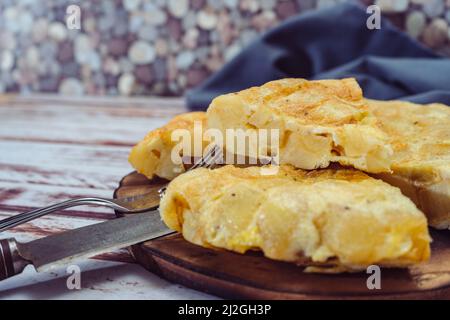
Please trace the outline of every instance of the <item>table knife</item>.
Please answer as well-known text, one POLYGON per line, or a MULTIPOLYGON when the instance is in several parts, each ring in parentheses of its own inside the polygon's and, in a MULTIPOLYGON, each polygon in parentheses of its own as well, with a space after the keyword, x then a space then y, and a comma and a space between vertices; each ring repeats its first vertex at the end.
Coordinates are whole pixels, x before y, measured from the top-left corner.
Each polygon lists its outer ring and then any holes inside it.
POLYGON ((68 265, 77 259, 90 257, 116 249, 121 248, 172 233, 174 232, 167 228, 161 220, 158 210, 154 210, 149 212, 129 215, 124 217, 115 219, 50 236, 25 243, 18 242, 13 238, 4 239, 0 240, 0 281, 21 273, 27 265, 32 264, 38 272, 46 271, 57 266, 68 265))

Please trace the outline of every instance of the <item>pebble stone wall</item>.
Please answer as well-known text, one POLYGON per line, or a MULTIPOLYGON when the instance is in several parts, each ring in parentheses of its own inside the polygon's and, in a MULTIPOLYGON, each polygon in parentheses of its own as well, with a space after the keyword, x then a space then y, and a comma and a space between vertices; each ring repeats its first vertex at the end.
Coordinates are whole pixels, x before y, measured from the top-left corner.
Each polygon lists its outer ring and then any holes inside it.
MULTIPOLYGON (((77 1, 73 0, 0 0, 0 92, 57 92, 69 95, 182 95, 187 89, 197 85, 235 55, 258 35, 282 21, 300 12, 330 6, 346 0, 104 0, 77 1), (69 30, 65 24, 67 5, 78 4, 81 9, 81 30, 69 30)), ((382 8, 382 14, 403 30, 440 54, 450 56, 450 0, 359 0, 366 5, 376 3, 382 8)))

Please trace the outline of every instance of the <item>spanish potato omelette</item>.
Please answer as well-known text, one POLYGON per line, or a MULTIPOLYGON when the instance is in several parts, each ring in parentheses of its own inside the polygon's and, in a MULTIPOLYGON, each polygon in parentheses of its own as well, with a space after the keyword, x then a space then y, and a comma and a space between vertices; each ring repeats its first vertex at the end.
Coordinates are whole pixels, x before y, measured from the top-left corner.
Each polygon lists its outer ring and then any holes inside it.
POLYGON ((394 151, 391 164, 392 174, 383 173, 376 176, 400 188, 404 194, 414 201, 419 208, 426 214, 430 225, 440 229, 448 229, 450 225, 450 107, 440 104, 421 105, 402 101, 385 101, 367 100, 369 109, 378 118, 380 128, 388 135, 394 151))
MULTIPOLYGON (((197 121, 202 127, 206 127, 206 113, 202 112, 191 112, 178 115, 168 123, 160 128, 151 131, 146 135, 144 139, 134 146, 129 156, 129 162, 137 171, 150 179, 154 177, 155 175, 169 180, 185 171, 183 163, 176 163, 172 160, 171 153, 173 149, 178 142, 172 139, 172 134, 175 130, 180 129, 188 130, 191 137, 194 137, 194 125, 197 121)), ((192 138, 190 151, 181 156, 192 157, 195 150, 194 145, 194 141, 192 138)), ((204 148, 202 136, 199 142, 204 148)))
MULTIPOLYGON (((208 127, 225 129, 224 125, 252 129, 268 127, 279 128, 286 133, 282 138, 281 162, 290 163, 302 167, 313 168, 327 166, 334 161, 371 172, 378 172, 372 175, 400 188, 427 216, 428 224, 439 229, 450 228, 450 108, 439 104, 421 105, 397 101, 379 101, 363 99, 359 87, 352 79, 307 82, 301 79, 286 79, 217 98, 208 111, 208 127), (364 150, 355 158, 349 157, 352 144, 356 146, 369 143, 358 151, 364 150), (334 139, 349 126, 354 130, 345 138, 334 139), (367 155, 374 151, 382 157, 377 160, 367 155), (299 136, 291 141, 293 126, 299 136), (346 142, 347 146, 343 147, 335 142, 346 142), (258 116, 252 109, 263 110, 258 116), (252 102, 243 107, 241 101, 252 102), (291 161, 297 154, 299 162, 291 161), (243 123, 239 118, 244 119, 250 123, 243 123), (288 101, 283 101, 284 96, 289 97, 288 101), (269 103, 271 107, 265 107, 264 103, 269 103)), ((151 178, 155 175, 171 180, 184 171, 184 165, 175 165, 170 158, 170 153, 176 142, 172 141, 171 135, 175 129, 187 129, 192 133, 195 120, 205 126, 207 121, 206 113, 194 112, 177 116, 165 126, 149 133, 132 151, 129 159, 137 171, 151 178)), ((357 269, 359 265, 346 262, 342 263, 339 258, 328 258, 325 262, 315 259, 317 255, 309 250, 308 263, 330 264, 330 259, 335 261, 334 268, 357 269)), ((187 236, 193 242, 206 246, 216 246, 238 251, 245 250, 229 243, 215 243, 187 236)), ((305 257, 287 257, 285 253, 266 253, 267 248, 260 247, 267 256, 276 259, 300 262, 305 257)), ((397 261, 383 261, 388 265, 402 265, 397 261)), ((180 224, 180 231, 191 233, 194 227, 183 230, 180 224)), ((216 176, 204 175, 205 182, 216 176)), ((385 201, 397 201, 396 195, 385 201)), ((354 199, 348 198, 348 204, 352 206, 354 199)), ((330 175, 329 180, 335 179, 337 175, 330 175)))
POLYGON ((226 249, 241 253, 251 250, 261 250, 267 258, 310 265, 308 271, 355 271, 363 269, 372 264, 384 266, 403 267, 427 260, 430 254, 429 237, 426 218, 409 199, 402 195, 399 189, 356 170, 344 169, 335 170, 329 169, 306 171, 283 165, 276 175, 261 175, 261 167, 240 168, 229 165, 213 170, 199 168, 176 177, 169 185, 160 205, 161 218, 171 229, 181 232, 186 240, 198 245, 226 249))
MULTIPOLYGON (((207 111, 208 127, 220 130, 225 138, 227 129, 243 129, 247 130, 270 129, 279 129, 279 163, 290 164, 303 169, 314 169, 327 167, 333 162, 351 166, 367 172, 377 173, 390 171, 392 151, 387 135, 378 128, 376 118, 372 116, 362 95, 362 91, 355 79, 309 81, 302 79, 283 79, 269 82, 259 87, 254 87, 234 93, 219 96, 212 101, 207 111)), ((226 150, 231 153, 237 150, 226 150)))

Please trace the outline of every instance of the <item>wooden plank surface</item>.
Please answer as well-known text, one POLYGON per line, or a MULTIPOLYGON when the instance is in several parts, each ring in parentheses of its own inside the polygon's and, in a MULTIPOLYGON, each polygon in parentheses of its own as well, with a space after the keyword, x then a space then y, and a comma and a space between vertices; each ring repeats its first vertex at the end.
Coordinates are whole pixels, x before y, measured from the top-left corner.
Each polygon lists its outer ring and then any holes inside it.
MULTIPOLYGON (((132 170, 127 161, 129 149, 150 130, 162 125, 175 115, 185 111, 182 99, 164 98, 104 98, 96 97, 66 98, 54 95, 34 95, 28 96, 2 95, 0 99, 0 219, 42 206, 76 197, 91 196, 111 197, 121 177, 132 170)), ((20 241, 26 241, 113 218, 113 211, 106 208, 80 207, 55 213, 2 233, 0 237, 14 237, 20 241)), ((29 297, 29 292, 40 291, 29 287, 33 277, 41 278, 46 276, 29 272, 21 277, 22 281, 8 280, 0 284, 0 297, 12 298, 29 297), (25 287, 24 292, 12 289, 25 287)), ((101 269, 104 262, 109 267, 118 263, 134 263, 127 250, 118 250, 95 258, 83 263, 89 269, 101 269)), ((123 291, 120 297, 124 298, 129 289, 130 297, 136 297, 130 285, 123 284, 119 286, 123 291)), ((179 298, 183 294, 204 297, 187 289, 179 289, 178 285, 175 296, 179 298)), ((153 297, 169 297, 171 288, 170 288, 153 297)), ((81 298, 86 297, 78 293, 76 297, 81 298)), ((98 276, 106 276, 99 271, 98 276)), ((106 292, 99 290, 97 294, 106 292)))

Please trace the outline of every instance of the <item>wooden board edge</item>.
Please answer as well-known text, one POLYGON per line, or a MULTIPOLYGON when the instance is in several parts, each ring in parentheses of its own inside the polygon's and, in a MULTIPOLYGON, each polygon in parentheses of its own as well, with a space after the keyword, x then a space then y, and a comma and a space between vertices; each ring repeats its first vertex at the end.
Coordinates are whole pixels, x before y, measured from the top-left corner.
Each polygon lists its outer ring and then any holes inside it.
POLYGON ((160 257, 156 254, 150 255, 150 260, 148 254, 144 254, 144 250, 138 245, 130 246, 129 250, 133 257, 146 269, 171 282, 177 283, 186 287, 218 296, 227 299, 240 299, 283 300, 406 300, 413 299, 444 300, 450 298, 450 287, 440 288, 423 291, 417 291, 405 293, 385 294, 357 295, 346 295, 304 294, 288 292, 277 292, 239 283, 239 284, 198 272, 169 260, 160 257))

